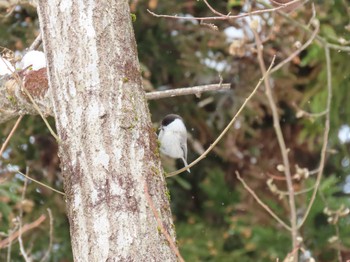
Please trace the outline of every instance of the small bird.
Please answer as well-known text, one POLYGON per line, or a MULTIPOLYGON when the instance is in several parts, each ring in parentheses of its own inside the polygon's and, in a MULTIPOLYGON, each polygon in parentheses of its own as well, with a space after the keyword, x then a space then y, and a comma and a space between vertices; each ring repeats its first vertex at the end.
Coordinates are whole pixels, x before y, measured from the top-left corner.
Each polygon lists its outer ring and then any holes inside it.
MULTIPOLYGON (((184 123, 182 118, 178 115, 174 114, 170 114, 165 116, 161 123, 160 130, 158 137, 160 144, 160 150, 163 154, 176 159, 181 158, 185 166, 188 166, 187 161, 187 130, 184 123)), ((189 169, 186 170, 190 173, 189 169)))

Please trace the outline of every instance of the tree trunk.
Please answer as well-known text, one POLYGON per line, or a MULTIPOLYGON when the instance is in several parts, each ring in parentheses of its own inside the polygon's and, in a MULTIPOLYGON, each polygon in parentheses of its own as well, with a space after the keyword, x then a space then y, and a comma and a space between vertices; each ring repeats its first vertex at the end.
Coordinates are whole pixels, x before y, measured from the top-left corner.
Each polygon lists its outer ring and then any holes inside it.
POLYGON ((162 174, 155 133, 152 126, 145 96, 142 86, 136 47, 129 9, 128 0, 102 0, 78 1, 40 0, 38 10, 45 51, 48 63, 48 75, 52 96, 53 109, 59 137, 60 156, 65 190, 73 254, 75 261, 176 261, 176 257, 160 228, 150 207, 148 196, 144 188, 147 182, 148 191, 166 230, 174 241, 175 236, 169 204, 166 194, 165 180, 162 174))

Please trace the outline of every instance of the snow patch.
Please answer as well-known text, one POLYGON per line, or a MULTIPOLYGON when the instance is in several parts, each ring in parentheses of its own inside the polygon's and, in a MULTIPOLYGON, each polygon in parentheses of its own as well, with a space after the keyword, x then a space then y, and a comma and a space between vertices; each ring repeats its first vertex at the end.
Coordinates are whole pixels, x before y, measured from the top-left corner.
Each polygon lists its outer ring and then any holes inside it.
POLYGON ((121 223, 120 230, 118 230, 117 235, 117 246, 122 248, 125 249, 129 249, 133 241, 133 238, 131 234, 129 233, 133 230, 130 230, 131 228, 132 223, 128 214, 124 212, 122 213, 120 213, 118 221, 121 223), (125 224, 125 226, 122 225, 125 224))
POLYGON ((108 154, 104 151, 99 151, 95 157, 94 156, 94 161, 96 166, 101 165, 105 168, 107 168, 109 164, 110 159, 108 154))
POLYGON ((20 69, 24 69, 31 66, 32 70, 38 70, 46 67, 46 58, 44 53, 40 51, 29 51, 29 52, 25 54, 25 55, 22 59, 20 65, 20 69))
POLYGON ((72 1, 66 0, 61 2, 59 7, 60 11, 60 12, 71 11, 72 3, 72 1))
POLYGON ((80 190, 79 186, 74 186, 73 190, 75 198, 74 196, 74 202, 73 207, 76 209, 78 209, 81 204, 82 204, 80 190))
POLYGON ((9 61, 1 57, 0 58, 0 76, 2 76, 8 74, 12 74, 15 70, 15 69, 9 61))
POLYGON ((244 35, 244 33, 242 29, 238 29, 232 26, 225 28, 224 31, 223 31, 226 36, 228 42, 231 42, 236 39, 243 39, 244 35))
POLYGON ((109 225, 108 214, 106 210, 102 211, 104 212, 99 212, 97 218, 95 215, 95 221, 93 225, 94 226, 94 230, 95 232, 99 232, 99 234, 96 240, 96 246, 98 246, 100 250, 100 254, 108 254, 109 246, 109 233, 110 229, 109 225))
POLYGON ((350 126, 348 125, 342 125, 339 130, 338 133, 338 138, 342 144, 349 143, 350 141, 350 126))

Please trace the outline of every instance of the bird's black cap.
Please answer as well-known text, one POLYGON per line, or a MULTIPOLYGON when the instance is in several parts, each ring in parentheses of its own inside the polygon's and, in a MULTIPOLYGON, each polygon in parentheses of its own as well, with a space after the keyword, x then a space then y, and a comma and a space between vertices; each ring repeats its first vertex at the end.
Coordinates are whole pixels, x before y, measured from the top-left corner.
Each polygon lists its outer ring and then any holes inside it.
POLYGON ((182 117, 178 115, 174 114, 169 114, 167 115, 166 115, 162 121, 161 125, 163 126, 167 126, 171 123, 176 119, 179 119, 183 121, 182 117))

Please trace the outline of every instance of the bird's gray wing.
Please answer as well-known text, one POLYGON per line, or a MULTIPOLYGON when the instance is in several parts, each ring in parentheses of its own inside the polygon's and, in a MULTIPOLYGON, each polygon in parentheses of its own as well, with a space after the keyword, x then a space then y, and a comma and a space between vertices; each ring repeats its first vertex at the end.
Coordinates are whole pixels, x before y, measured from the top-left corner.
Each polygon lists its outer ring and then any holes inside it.
POLYGON ((183 141, 181 141, 181 145, 180 145, 183 152, 184 159, 187 161, 187 141, 185 140, 183 141))
MULTIPOLYGON (((181 148, 183 152, 184 157, 182 159, 184 163, 185 168, 186 167, 188 166, 187 159, 187 142, 185 139, 185 141, 181 143, 181 148)), ((190 170, 191 169, 187 169, 188 172, 191 173, 190 170)))

